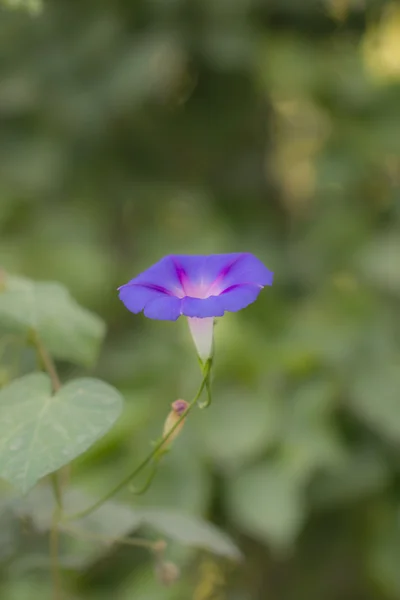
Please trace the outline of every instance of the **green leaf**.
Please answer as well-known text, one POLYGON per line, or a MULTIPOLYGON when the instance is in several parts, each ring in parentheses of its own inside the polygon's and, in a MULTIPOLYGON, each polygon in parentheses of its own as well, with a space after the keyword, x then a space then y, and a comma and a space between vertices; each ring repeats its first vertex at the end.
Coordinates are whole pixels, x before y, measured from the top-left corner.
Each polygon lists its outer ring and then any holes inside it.
POLYGON ((229 390, 225 393, 218 393, 218 400, 213 407, 213 411, 205 411, 198 415, 196 423, 200 431, 201 447, 205 449, 210 458, 228 468, 237 468, 245 462, 272 445, 276 441, 279 430, 280 410, 275 397, 260 392, 256 397, 254 393, 245 390, 241 391, 229 390), (229 427, 225 426, 229 422, 229 427))
POLYGON ((21 8, 26 10, 30 13, 34 15, 39 14, 43 8, 42 0, 3 0, 0 2, 0 6, 2 2, 7 8, 16 9, 21 8))
POLYGON ((346 453, 338 430, 331 416, 335 406, 336 399, 335 388, 330 381, 314 380, 301 385, 297 389, 290 393, 285 406, 285 415, 282 430, 281 451, 285 461, 285 468, 292 471, 294 476, 305 482, 317 471, 341 465, 346 460, 346 453))
POLYGON ((0 476, 14 485, 22 492, 26 492, 43 476, 57 470, 84 452, 111 427, 122 411, 122 398, 114 388, 96 379, 77 379, 64 386, 55 396, 51 396, 51 383, 49 377, 42 373, 34 373, 19 379, 0 391, 0 476))
POLYGON ((395 294, 399 294, 400 290, 400 271, 399 267, 400 247, 399 233, 395 231, 376 238, 365 247, 356 260, 358 268, 363 276, 372 284, 384 291, 395 294))
MULTIPOLYGON (((102 536, 113 538, 122 536, 139 527, 141 520, 140 514, 130 507, 117 501, 109 500, 92 513, 74 522, 65 523, 102 536)), ((50 529, 52 522, 52 516, 55 505, 53 489, 46 483, 32 489, 25 497, 12 498, 9 504, 20 518, 29 516, 32 520, 37 531, 43 533, 50 529)), ((93 498, 76 488, 70 488, 65 492, 63 500, 64 509, 67 514, 71 514, 81 511, 94 502, 93 498)))
MULTIPOLYGON (((215 526, 197 517, 183 514, 179 511, 171 509, 158 509, 132 508, 124 504, 113 501, 108 501, 91 514, 71 523, 67 521, 65 525, 95 534, 111 538, 115 538, 127 535, 141 526, 145 525, 186 546, 205 549, 231 559, 237 560, 241 559, 241 553, 231 539, 215 526)), ((54 507, 54 498, 51 490, 47 485, 41 488, 32 490, 26 498, 13 501, 12 505, 16 513, 20 516, 31 516, 38 530, 44 532, 51 527, 52 514, 54 507)), ((67 514, 78 512, 91 504, 94 500, 79 490, 69 490, 65 495, 64 502, 67 514)))
POLYGON ((370 516, 369 527, 369 534, 367 540, 367 545, 365 554, 367 571, 370 577, 374 582, 379 590, 383 592, 385 598, 399 598, 400 594, 400 576, 399 561, 400 539, 400 514, 398 508, 394 502, 387 498, 379 506, 370 516))
MULTIPOLYGON (((161 505, 176 510, 184 510, 189 505, 193 514, 202 514, 207 508, 211 499, 212 492, 211 488, 212 484, 209 471, 199 460, 194 451, 179 452, 178 445, 176 451, 172 451, 159 470, 148 492, 142 496, 137 496, 135 501, 137 506, 150 507, 157 507, 161 505)), ((191 434, 189 428, 182 433, 182 447, 189 447, 190 440, 186 440, 191 434)))
POLYGON ((351 395, 351 409, 372 428, 390 441, 398 442, 400 438, 400 414, 399 409, 400 387, 400 371, 398 363, 394 361, 385 363, 380 361, 374 368, 364 368, 353 380, 350 387, 351 395))
POLYGON ((0 507, 0 564, 4 562, 15 553, 18 546, 18 541, 20 524, 13 513, 12 508, 7 501, 2 500, 0 507))
POLYGON ((37 332, 49 352, 57 358, 68 360, 89 367, 96 360, 99 348, 105 333, 105 326, 102 320, 94 314, 79 306, 64 287, 57 283, 37 283, 25 278, 7 276, 5 283, 5 288, 0 294, 0 325, 10 331, 27 335, 32 328, 37 332))
POLYGON ((342 504, 359 501, 367 496, 378 493, 390 483, 390 473, 389 468, 383 457, 369 447, 354 451, 346 461, 332 469, 326 471, 312 483, 310 493, 312 503, 321 508, 332 507, 342 504))
POLYGON ((228 536, 212 524, 191 515, 186 515, 173 510, 163 509, 143 509, 137 512, 141 515, 142 523, 150 526, 160 532, 182 544, 191 547, 196 547, 208 550, 214 553, 236 560, 241 560, 241 554, 236 546, 228 536))
POLYGON ((258 539, 269 544, 278 552, 285 552, 290 548, 301 528, 305 515, 305 508, 302 489, 297 480, 290 471, 286 472, 282 464, 274 463, 261 465, 244 472, 229 483, 226 496, 229 510, 231 517, 244 531, 258 539))
MULTIPOLYGON (((94 512, 75 522, 62 522, 59 527, 63 537, 60 556, 62 566, 68 561, 68 568, 79 569, 87 567, 110 550, 110 545, 116 538, 129 536, 141 525, 141 517, 130 507, 115 501, 108 501, 94 512)), ((45 482, 30 490, 26 496, 11 498, 8 503, 8 509, 13 515, 15 520, 31 523, 31 527, 37 535, 42 536, 51 529, 55 503, 53 489, 45 482)), ((69 488, 64 492, 63 503, 66 513, 71 514, 82 510, 93 503, 93 498, 78 490, 69 488)))

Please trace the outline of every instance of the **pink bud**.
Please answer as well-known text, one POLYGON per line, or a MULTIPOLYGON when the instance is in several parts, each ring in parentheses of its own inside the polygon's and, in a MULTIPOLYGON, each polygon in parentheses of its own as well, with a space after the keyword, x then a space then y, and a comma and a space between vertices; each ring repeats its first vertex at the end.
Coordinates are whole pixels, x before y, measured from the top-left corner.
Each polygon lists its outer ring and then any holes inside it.
POLYGON ((184 400, 179 399, 174 401, 171 406, 172 408, 165 422, 163 432, 163 437, 165 437, 175 426, 175 428, 163 445, 163 449, 168 448, 171 444, 177 437, 180 433, 184 425, 185 419, 180 420, 182 416, 188 408, 189 403, 184 400), (176 424, 179 422, 178 426, 176 424))

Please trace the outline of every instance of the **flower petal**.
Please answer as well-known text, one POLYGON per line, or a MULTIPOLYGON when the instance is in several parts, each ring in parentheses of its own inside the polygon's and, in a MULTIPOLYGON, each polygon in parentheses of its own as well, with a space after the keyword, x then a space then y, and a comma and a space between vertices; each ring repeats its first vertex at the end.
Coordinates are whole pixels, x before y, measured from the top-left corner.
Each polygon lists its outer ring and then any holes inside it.
POLYGON ((262 287, 258 285, 248 284, 233 286, 224 291, 219 297, 221 304, 226 311, 235 312, 240 310, 246 307, 255 301, 261 291, 262 287))
POLYGON ((226 268, 243 255, 240 253, 233 253, 229 254, 215 254, 206 256, 200 255, 174 255, 172 258, 179 267, 183 276, 184 288, 187 296, 191 295, 187 288, 191 286, 199 286, 203 285, 210 286, 221 274, 226 268))
POLYGON ((224 309, 218 296, 210 296, 210 297, 202 299, 190 297, 185 297, 182 301, 182 314, 189 317, 197 317, 201 318, 222 316, 224 313, 224 309))
POLYGON ((234 285, 249 284, 256 284, 261 286, 272 285, 273 277, 273 273, 256 257, 250 253, 242 253, 237 255, 235 260, 223 267, 220 273, 221 287, 224 289, 234 285))
POLYGON ((198 255, 175 255, 171 257, 173 262, 182 288, 184 292, 184 296, 195 296, 197 290, 200 289, 204 285, 208 288, 210 279, 205 267, 207 258, 206 256, 198 255))
POLYGON ((208 296, 217 295, 224 289, 233 285, 246 284, 272 285, 273 275, 257 257, 250 253, 231 253, 227 254, 216 254, 207 256, 193 255, 175 255, 171 257, 179 272, 179 278, 186 296, 197 297, 193 292, 197 289, 208 288, 208 296))
POLYGON ((119 288, 119 297, 128 310, 134 313, 138 313, 142 311, 146 305, 148 303, 160 297, 163 297, 167 294, 146 286, 127 284, 119 288))
POLYGON ((176 321, 181 314, 181 306, 182 300, 173 296, 165 295, 160 295, 160 296, 146 304, 144 308, 144 313, 146 317, 159 320, 167 320, 176 321))
POLYGON ((127 286, 137 284, 153 286, 166 293, 169 293, 178 297, 183 297, 184 293, 182 287, 178 271, 172 256, 166 256, 126 284, 127 286))

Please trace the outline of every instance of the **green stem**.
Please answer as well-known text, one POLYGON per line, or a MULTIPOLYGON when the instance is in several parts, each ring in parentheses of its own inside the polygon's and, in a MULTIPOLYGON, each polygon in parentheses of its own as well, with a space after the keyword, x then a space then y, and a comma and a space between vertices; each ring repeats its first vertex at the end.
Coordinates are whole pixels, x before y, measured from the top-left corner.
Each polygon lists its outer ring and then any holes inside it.
POLYGON ((62 490, 62 486, 60 481, 59 472, 55 472, 50 475, 51 483, 58 510, 62 511, 63 507, 62 490))
POLYGON ((127 476, 104 496, 84 510, 74 514, 64 516, 63 520, 74 520, 82 518, 92 513, 106 502, 121 490, 135 478, 152 460, 159 452, 162 447, 182 421, 183 421, 196 404, 202 393, 206 384, 206 380, 208 375, 208 369, 205 369, 202 381, 197 394, 168 433, 157 443, 151 453, 127 476))
POLYGON ((54 362, 51 357, 36 331, 37 330, 31 330, 31 341, 36 350, 38 356, 42 364, 44 369, 48 374, 51 380, 52 385, 54 393, 56 393, 61 389, 61 384, 54 362))

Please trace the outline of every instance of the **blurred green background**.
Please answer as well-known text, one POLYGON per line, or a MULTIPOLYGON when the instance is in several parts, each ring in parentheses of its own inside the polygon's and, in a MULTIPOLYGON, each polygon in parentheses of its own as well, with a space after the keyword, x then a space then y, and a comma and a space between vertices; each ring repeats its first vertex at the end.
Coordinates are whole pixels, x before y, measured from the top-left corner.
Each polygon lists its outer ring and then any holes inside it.
MULTIPOLYGON (((398 2, 369 0, 48 0, 38 14, 0 7, 0 263, 8 272, 64 283, 78 301, 107 320, 108 334, 95 374, 117 386, 126 398, 125 413, 111 432, 73 466, 74 482, 89 493, 103 494, 148 451, 149 440, 158 436, 172 400, 192 397, 200 374, 185 322, 163 323, 130 314, 117 299, 116 288, 166 254, 251 251, 276 273, 274 286, 262 292, 257 303, 240 313, 225 315, 217 324, 213 406, 192 416, 146 497, 136 499, 126 490, 123 501, 148 506, 169 506, 210 519, 233 536, 247 558, 242 566, 230 566, 214 558, 177 549, 182 579, 167 589, 155 581, 147 557, 138 551, 110 549, 70 574, 67 598, 97 600, 388 600, 400 598, 400 188, 400 10, 398 2)), ((3 600, 47 599, 49 594, 48 571, 14 564, 4 550, 0 595, 3 600)), ((80 373, 69 364, 59 364, 64 379, 80 373)), ((12 543, 0 532, 0 546, 12 543)))

